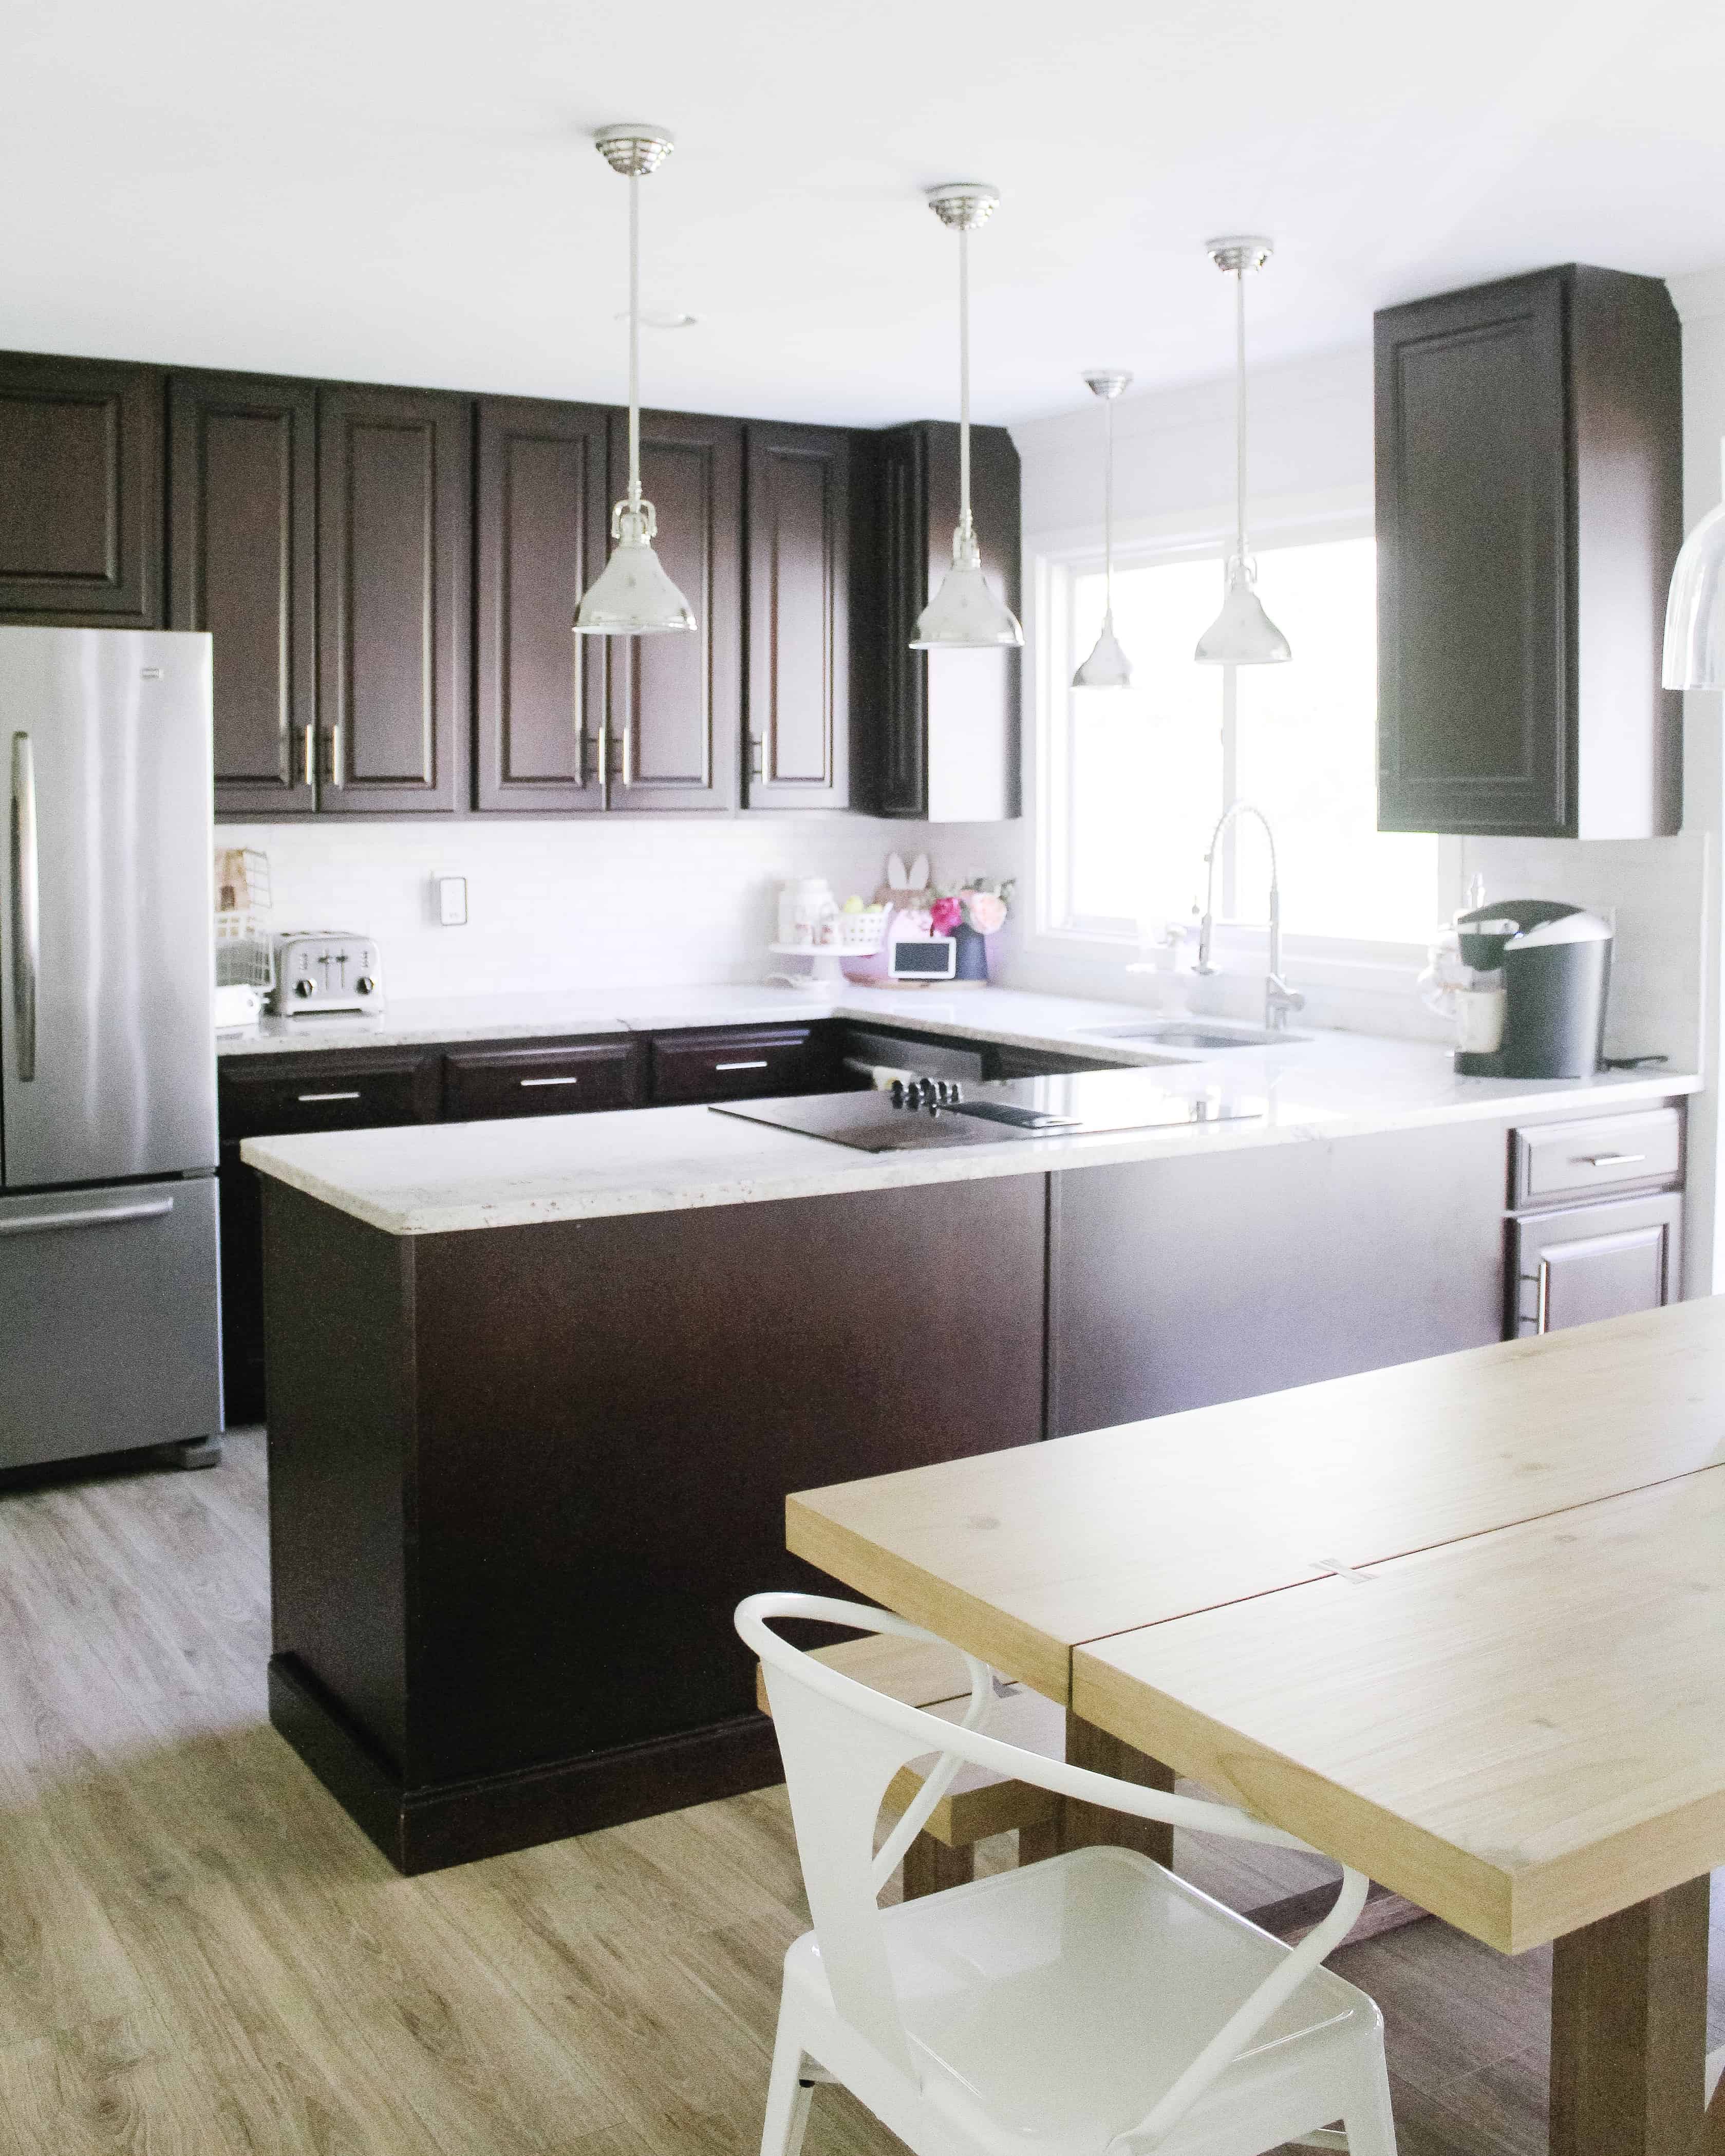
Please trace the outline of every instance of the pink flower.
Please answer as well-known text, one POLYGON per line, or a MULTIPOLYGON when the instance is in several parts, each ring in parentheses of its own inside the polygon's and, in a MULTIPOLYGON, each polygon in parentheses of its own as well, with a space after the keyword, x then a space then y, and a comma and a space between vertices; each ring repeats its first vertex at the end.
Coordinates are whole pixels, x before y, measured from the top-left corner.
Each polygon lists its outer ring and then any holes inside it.
POLYGON ((984 935, 993 934, 1003 926, 1007 917, 1008 908, 1003 900, 989 893, 980 891, 969 891, 963 895, 964 911, 969 925, 975 932, 984 935))
POLYGON ((960 900, 956 896, 948 896, 937 898, 931 910, 931 927, 933 933, 939 936, 950 936, 960 923, 962 911, 960 900))

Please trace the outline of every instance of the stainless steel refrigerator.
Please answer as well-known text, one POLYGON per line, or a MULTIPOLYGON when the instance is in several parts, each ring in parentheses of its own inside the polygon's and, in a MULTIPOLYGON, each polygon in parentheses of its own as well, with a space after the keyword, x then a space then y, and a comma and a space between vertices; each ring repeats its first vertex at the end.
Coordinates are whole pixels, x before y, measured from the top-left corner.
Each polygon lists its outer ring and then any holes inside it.
POLYGON ((172 1445, 188 1466, 214 1460, 221 1424, 213 977, 211 641, 206 634, 36 628, 0 628, 0 767, 8 788, 8 837, 0 897, 0 1469, 136 1447, 172 1445))

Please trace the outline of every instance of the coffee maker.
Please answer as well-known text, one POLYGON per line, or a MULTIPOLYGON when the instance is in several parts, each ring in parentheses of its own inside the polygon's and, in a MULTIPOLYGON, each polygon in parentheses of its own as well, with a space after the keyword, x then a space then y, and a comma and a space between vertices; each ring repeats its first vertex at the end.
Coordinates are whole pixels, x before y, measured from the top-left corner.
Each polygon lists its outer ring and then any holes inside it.
POLYGON ((1454 1068, 1460 1075, 1544 1079, 1592 1076, 1600 1066, 1613 940, 1611 923, 1581 908, 1556 901, 1530 900, 1493 903, 1457 916, 1455 931, 1463 978, 1455 990, 1460 1034, 1454 1068))

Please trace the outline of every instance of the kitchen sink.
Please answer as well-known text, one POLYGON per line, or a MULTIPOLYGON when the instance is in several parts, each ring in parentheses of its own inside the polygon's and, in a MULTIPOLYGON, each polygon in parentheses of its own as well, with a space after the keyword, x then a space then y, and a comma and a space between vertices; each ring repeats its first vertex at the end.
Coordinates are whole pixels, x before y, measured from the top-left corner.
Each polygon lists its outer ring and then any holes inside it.
POLYGON ((1080 1029, 1090 1037, 1144 1042, 1168 1046, 1210 1050, 1251 1046, 1281 1045, 1308 1040, 1311 1035, 1291 1030, 1277 1032, 1243 1024, 1169 1018, 1080 1029))

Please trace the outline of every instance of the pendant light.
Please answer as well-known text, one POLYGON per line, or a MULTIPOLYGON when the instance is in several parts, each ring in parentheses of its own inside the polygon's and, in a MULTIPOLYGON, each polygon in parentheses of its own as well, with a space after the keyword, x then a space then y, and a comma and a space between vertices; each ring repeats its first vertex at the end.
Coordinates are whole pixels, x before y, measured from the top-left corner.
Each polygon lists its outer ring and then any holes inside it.
POLYGON ((1227 564, 1225 591, 1221 612, 1198 643, 1194 656, 1199 663, 1240 665, 1286 662, 1293 656, 1286 639, 1269 618, 1255 590, 1256 566, 1248 551, 1246 536, 1247 471, 1246 387, 1244 281, 1246 271, 1261 270, 1272 254, 1271 242, 1258 236, 1232 236, 1207 241, 1206 250, 1217 268, 1236 279, 1236 536, 1235 550, 1227 564))
POLYGON ((972 516, 970 483, 969 396, 968 235, 986 223, 999 201, 998 189, 982 182, 948 182, 927 191, 928 204, 944 225, 958 234, 959 260, 960 458, 960 520, 954 533, 952 564, 932 601, 921 612, 910 646, 911 649, 986 649, 1020 646, 1023 629, 1009 608, 990 590, 983 575, 972 516))
POLYGON ((1105 412, 1105 488, 1104 491, 1105 608, 1100 634, 1091 652, 1074 673, 1071 686, 1081 690, 1126 690, 1132 685, 1132 665, 1117 639, 1113 624, 1111 539, 1113 490, 1113 403, 1129 385, 1133 377, 1126 371, 1098 371, 1084 377, 1091 392, 1102 402, 1105 412))
POLYGON ((638 122, 612 125, 596 132, 595 145, 609 166, 629 182, 629 476, 626 497, 614 506, 611 526, 614 549, 603 570, 580 601, 573 624, 575 634, 624 636, 696 629, 691 606, 666 572, 652 547, 657 528, 655 506, 642 498, 639 469, 639 187, 641 178, 654 172, 674 149, 673 138, 660 126, 638 122))
MULTIPOLYGON (((1725 499, 1721 501, 1687 537, 1677 557, 1670 588, 1666 624, 1662 680, 1665 687, 1682 690, 1716 690, 1725 687, 1725 499)), ((1725 490, 1725 441, 1722 441, 1722 490, 1725 490)))

